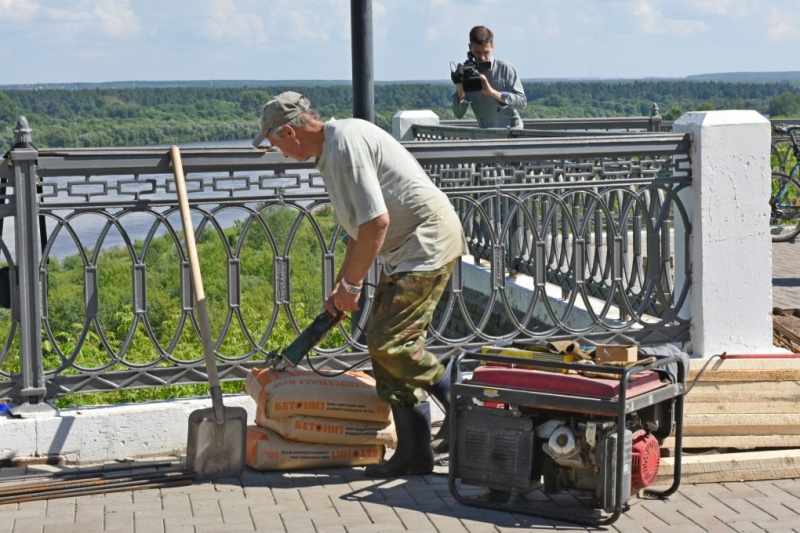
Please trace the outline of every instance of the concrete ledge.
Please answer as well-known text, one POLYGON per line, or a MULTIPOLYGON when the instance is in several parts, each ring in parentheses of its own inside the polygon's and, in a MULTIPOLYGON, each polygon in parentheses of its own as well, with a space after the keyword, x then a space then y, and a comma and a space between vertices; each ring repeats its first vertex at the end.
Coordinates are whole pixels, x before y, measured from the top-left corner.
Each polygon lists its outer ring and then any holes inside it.
MULTIPOLYGON (((524 313, 528 310, 535 291, 532 277, 525 274, 519 274, 515 276, 505 276, 505 293, 509 303, 517 312, 524 313)), ((491 280, 491 268, 464 261, 462 261, 462 273, 464 286, 477 291, 488 297, 492 295, 491 280)), ((578 330, 590 327, 593 321, 581 298, 576 298, 574 304, 565 320, 565 325, 570 328, 578 330)), ((562 288, 548 282, 544 287, 544 292, 552 308, 558 316, 563 316, 570 302, 561 298, 562 288)), ((552 322, 543 302, 539 301, 534 310, 533 318, 547 324, 552 322)), ((604 302, 592 297, 588 297, 596 313, 603 308, 604 302)), ((616 319, 606 318, 606 323, 617 326, 621 323, 616 319)), ((498 291, 495 295, 495 300, 500 306, 501 298, 498 291)))
MULTIPOLYGON (((181 457, 185 455, 188 435, 188 417, 194 411, 212 406, 210 398, 195 398, 109 406, 95 406, 60 410, 60 416, 41 418, 15 418, 6 413, 0 416, 0 462, 32 462, 42 460, 59 463, 87 464, 170 456, 181 457)), ((248 394, 224 396, 225 407, 244 407, 248 413, 248 423, 254 423, 256 403, 248 394)), ((441 421, 444 415, 435 402, 431 402, 431 421, 441 421)))
MULTIPOLYGON (((185 454, 188 432, 188 417, 192 411, 212 406, 210 398, 196 398, 110 406, 95 406, 60 410, 60 416, 41 418, 14 418, 7 414, 0 416, 0 461, 46 458, 70 463, 84 463, 107 462, 127 459, 185 454)), ((247 394, 224 396, 225 407, 241 406, 248 411, 248 419, 255 419, 255 403, 247 394)))

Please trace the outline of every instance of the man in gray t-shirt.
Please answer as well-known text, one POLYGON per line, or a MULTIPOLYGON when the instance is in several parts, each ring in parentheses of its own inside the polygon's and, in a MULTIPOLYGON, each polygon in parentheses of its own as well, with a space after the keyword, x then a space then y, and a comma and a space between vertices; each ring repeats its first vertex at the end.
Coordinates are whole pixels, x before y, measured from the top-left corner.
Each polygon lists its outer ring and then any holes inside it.
MULTIPOLYGON (((286 156, 302 161, 314 158, 329 194, 336 221, 348 234, 345 256, 331 292, 324 304, 324 309, 332 314, 357 311, 363 282, 372 263, 380 256, 383 268, 375 294, 367 334, 367 343, 379 397, 391 405, 398 437, 398 448, 389 460, 366 468, 366 475, 381 477, 430 473, 433 469, 430 422, 426 404, 420 404, 421 389, 430 393, 449 411, 449 376, 437 358, 424 348, 427 329, 456 262, 468 251, 460 220, 445 194, 435 186, 414 157, 390 135, 373 124, 359 119, 321 121, 306 98, 296 92, 285 92, 268 102, 262 111, 260 132, 252 144, 259 147, 265 138, 286 156)), ((444 428, 438 436, 437 451, 446 451, 448 435, 444 428)))

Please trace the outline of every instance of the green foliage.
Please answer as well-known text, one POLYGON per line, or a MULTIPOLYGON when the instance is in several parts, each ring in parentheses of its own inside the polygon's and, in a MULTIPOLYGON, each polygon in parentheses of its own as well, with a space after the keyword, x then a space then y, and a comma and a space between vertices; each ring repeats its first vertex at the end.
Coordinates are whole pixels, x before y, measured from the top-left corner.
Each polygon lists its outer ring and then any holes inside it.
MULTIPOLYGON (((97 308, 95 321, 86 316, 84 300, 84 263, 78 254, 60 260, 52 259, 48 266, 47 322, 54 335, 53 339, 43 338, 43 356, 45 372, 74 375, 76 368, 111 371, 128 369, 118 361, 136 365, 150 364, 174 342, 171 357, 183 361, 201 361, 203 354, 199 333, 182 313, 181 289, 180 285, 183 235, 180 244, 167 234, 151 241, 145 250, 142 243, 134 243, 146 268, 146 314, 136 313, 132 299, 133 260, 126 248, 101 249, 97 261, 97 308)), ((263 207, 261 214, 266 226, 239 221, 219 235, 209 225, 196 235, 212 336, 216 341, 225 330, 225 340, 218 349, 220 354, 229 357, 240 357, 254 350, 238 320, 229 320, 227 244, 233 243, 239 257, 242 320, 257 342, 267 333, 274 311, 273 287, 275 258, 290 255, 291 312, 300 330, 309 324, 322 309, 322 246, 331 243, 336 228, 330 208, 320 209, 311 217, 288 207, 263 207)), ((111 393, 74 394, 57 400, 58 407, 105 403, 132 402, 207 394, 206 385, 124 389, 111 393)), ((298 334, 282 310, 262 349, 268 351, 287 346, 298 334)), ((14 373, 19 371, 19 346, 16 338, 8 356, 0 366, 0 371, 14 373)), ((325 347, 340 346, 345 339, 335 330, 322 342, 325 347)), ((242 392, 242 382, 230 382, 223 387, 228 392, 242 392)), ((337 242, 335 252, 338 259, 344 256, 344 244, 337 242)), ((11 321, 6 309, 1 311, 0 319, 3 324, 11 321)), ((165 360, 159 366, 172 365, 165 360)))
POLYGON ((796 93, 786 92, 771 99, 769 105, 769 115, 773 118, 783 118, 800 117, 800 93, 796 93))
MULTIPOLYGON (((41 147, 127 146, 249 139, 257 130, 261 107, 273 95, 286 90, 297 90, 307 95, 323 119, 352 117, 352 87, 344 84, 317 86, 219 87, 157 87, 114 89, 109 88, 13 90, 0 91, 0 148, 7 149, 13 137, 13 128, 19 115, 28 117, 35 145, 41 147)), ((800 116, 800 92, 791 83, 739 83, 711 81, 625 81, 621 82, 524 82, 529 105, 521 111, 522 118, 579 118, 648 115, 653 102, 666 111, 665 119, 676 119, 683 111, 721 109, 753 109, 772 116, 800 116)), ((446 83, 387 83, 375 85, 375 122, 383 129, 390 130, 393 114, 402 109, 430 109, 443 119, 453 119, 451 99, 455 88, 446 83)))
POLYGON ((676 120, 685 113, 682 109, 676 107, 672 107, 669 111, 662 115, 663 120, 676 120))

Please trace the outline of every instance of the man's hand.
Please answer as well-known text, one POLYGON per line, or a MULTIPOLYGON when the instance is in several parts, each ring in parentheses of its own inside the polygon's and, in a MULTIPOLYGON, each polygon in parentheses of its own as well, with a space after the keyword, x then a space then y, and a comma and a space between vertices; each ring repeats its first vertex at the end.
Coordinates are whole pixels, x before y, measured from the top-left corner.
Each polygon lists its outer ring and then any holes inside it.
POLYGON ((504 105, 507 103, 501 92, 498 91, 493 88, 487 78, 483 73, 477 73, 481 80, 482 88, 481 92, 495 99, 499 102, 504 105))
POLYGON ((358 302, 360 294, 352 294, 342 288, 341 283, 337 282, 334 287, 324 305, 324 309, 335 316, 339 312, 350 312, 360 310, 359 302, 358 302))

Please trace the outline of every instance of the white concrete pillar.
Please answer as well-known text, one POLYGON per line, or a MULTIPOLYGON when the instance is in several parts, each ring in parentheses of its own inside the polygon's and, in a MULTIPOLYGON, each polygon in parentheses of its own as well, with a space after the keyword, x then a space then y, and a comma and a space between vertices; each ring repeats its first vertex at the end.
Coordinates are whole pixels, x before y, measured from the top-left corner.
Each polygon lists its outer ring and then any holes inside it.
POLYGON ((414 140, 412 127, 414 124, 439 126, 439 117, 432 110, 403 110, 398 112, 393 116, 392 123, 392 133, 395 139, 402 141, 409 141, 414 140))
POLYGON ((771 239, 769 231, 770 159, 771 130, 769 121, 755 111, 713 111, 687 113, 674 123, 672 131, 690 133, 693 138, 692 150, 691 221, 692 226, 691 257, 691 353, 706 358, 718 353, 773 353, 772 326, 771 239))

